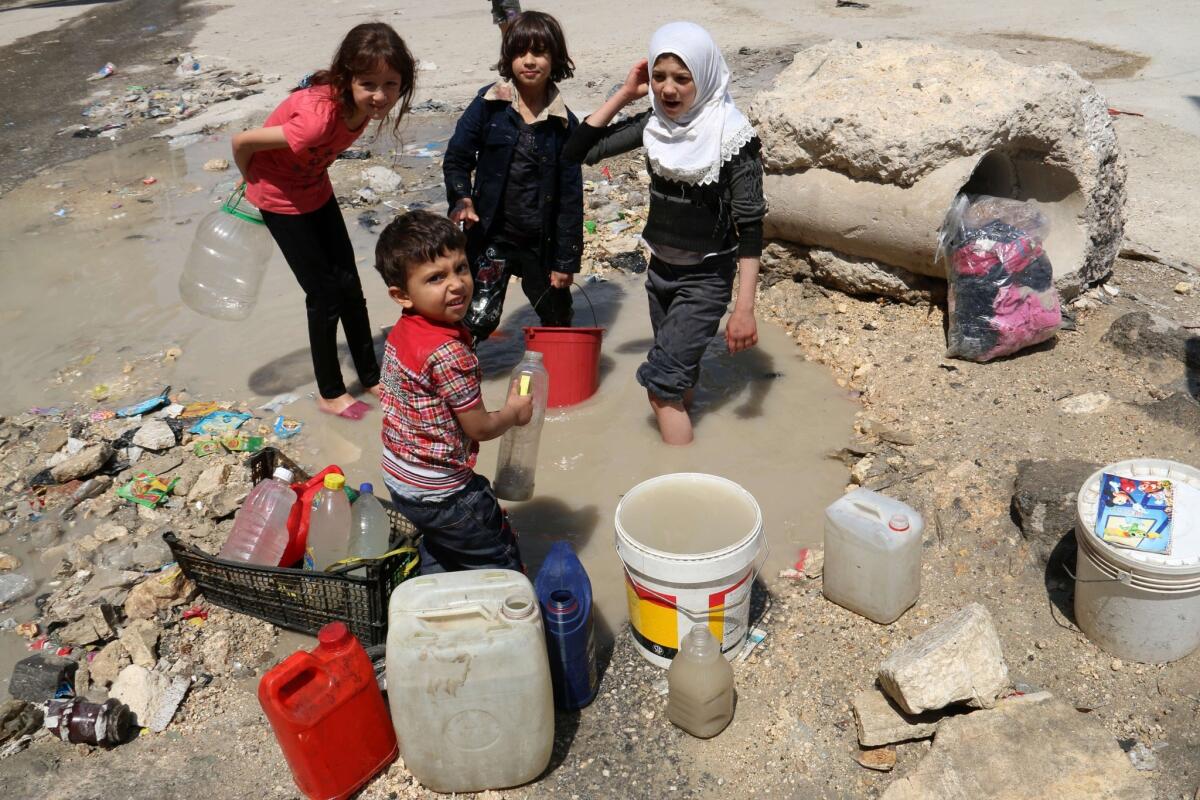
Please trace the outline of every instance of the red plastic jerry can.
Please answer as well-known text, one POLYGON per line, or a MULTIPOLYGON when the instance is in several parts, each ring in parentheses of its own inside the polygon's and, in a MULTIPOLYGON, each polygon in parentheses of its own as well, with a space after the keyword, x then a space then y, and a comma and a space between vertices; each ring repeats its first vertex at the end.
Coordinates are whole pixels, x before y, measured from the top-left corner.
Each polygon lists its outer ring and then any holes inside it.
POLYGON ((344 623, 336 622, 325 625, 318 633, 318 645, 312 652, 297 651, 263 675, 258 687, 258 697, 299 788, 310 800, 346 799, 395 759, 399 753, 395 733, 369 657, 344 623))

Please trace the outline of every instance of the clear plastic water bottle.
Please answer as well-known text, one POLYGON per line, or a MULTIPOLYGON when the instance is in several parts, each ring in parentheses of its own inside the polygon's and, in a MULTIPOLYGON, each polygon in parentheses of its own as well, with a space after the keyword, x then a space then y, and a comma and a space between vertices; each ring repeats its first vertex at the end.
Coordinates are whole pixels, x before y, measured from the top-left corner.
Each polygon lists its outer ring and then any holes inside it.
POLYGON ((252 489, 243 505, 235 517, 233 528, 219 554, 221 558, 274 567, 279 565, 289 540, 288 518, 298 497, 290 485, 294 474, 286 468, 280 467, 275 470, 272 478, 262 481, 252 489))
POLYGON ((391 531, 391 525, 387 514, 379 500, 373 495, 373 484, 364 483, 359 486, 360 495, 352 506, 351 536, 347 557, 370 558, 379 557, 388 551, 391 531))
POLYGON ((533 495, 539 443, 541 430, 544 420, 549 390, 549 375, 542 363, 542 352, 526 351, 522 359, 513 370, 510 386, 516 384, 521 395, 533 395, 533 412, 530 422, 523 426, 513 426, 503 436, 500 445, 494 487, 495 493, 499 498, 512 501, 528 500, 533 495))
POLYGON ((471 301, 463 321, 478 342, 487 339, 499 324, 503 308, 509 277, 505 259, 500 257, 495 247, 488 247, 483 255, 477 260, 474 271, 474 288, 471 301))
POLYGON ((351 507, 344 491, 345 477, 339 474, 327 474, 324 479, 323 488, 314 496, 307 541, 307 552, 305 558, 305 568, 322 571, 332 564, 347 557, 351 532, 351 507))
POLYGON ((258 210, 244 199, 244 185, 227 199, 219 209, 207 215, 199 224, 178 286, 181 299, 191 308, 199 313, 221 320, 241 320, 247 318, 255 306, 267 263, 273 251, 273 241, 258 210))

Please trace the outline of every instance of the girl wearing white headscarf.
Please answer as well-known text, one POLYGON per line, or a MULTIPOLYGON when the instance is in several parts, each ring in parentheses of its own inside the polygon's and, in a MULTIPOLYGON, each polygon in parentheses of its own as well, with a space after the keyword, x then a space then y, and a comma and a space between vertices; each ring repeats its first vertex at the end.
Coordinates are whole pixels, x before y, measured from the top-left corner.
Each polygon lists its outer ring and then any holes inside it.
POLYGON ((719 50, 705 29, 691 22, 674 22, 660 28, 651 39, 649 58, 635 64, 620 89, 580 125, 563 150, 562 158, 590 164, 644 146, 650 179, 650 210, 642 238, 652 252, 646 284, 655 341, 636 377, 647 390, 664 443, 687 444, 694 438, 688 410, 699 374, 700 359, 717 330, 731 298, 734 276, 738 275, 738 298, 724 333, 728 349, 733 354, 757 344, 754 299, 762 249, 762 220, 766 211, 762 186, 761 145, 753 128, 729 96, 730 72, 719 50), (609 124, 622 107, 650 93, 652 109, 615 124, 609 124))

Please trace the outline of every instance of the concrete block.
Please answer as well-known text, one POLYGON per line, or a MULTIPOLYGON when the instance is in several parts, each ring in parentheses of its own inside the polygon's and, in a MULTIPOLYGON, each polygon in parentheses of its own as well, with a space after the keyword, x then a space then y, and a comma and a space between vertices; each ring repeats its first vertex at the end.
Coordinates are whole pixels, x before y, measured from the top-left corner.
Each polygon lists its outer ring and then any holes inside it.
POLYGON ((916 715, 908 715, 880 690, 873 688, 860 693, 851 701, 860 745, 864 747, 874 747, 933 736, 943 715, 933 712, 916 715))
POLYGON ((1009 686, 1008 671, 1003 658, 1000 642, 989 613, 981 604, 972 603, 898 648, 880 666, 878 676, 882 688, 906 713, 915 714, 963 702, 978 708, 992 708, 999 694, 1009 686))

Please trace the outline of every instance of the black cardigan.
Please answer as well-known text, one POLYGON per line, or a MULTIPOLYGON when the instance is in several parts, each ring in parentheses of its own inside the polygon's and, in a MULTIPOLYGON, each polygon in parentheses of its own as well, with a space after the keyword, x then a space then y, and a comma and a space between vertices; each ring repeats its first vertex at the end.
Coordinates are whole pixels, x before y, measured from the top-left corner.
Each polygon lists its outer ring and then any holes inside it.
MULTIPOLYGON (((760 141, 756 136, 722 166, 718 181, 711 185, 697 186, 671 180, 656 174, 647 162, 650 177, 650 211, 643 237, 651 243, 698 252, 720 252, 736 245, 739 257, 760 257, 763 245, 763 218, 766 214, 760 141)), ((631 151, 642 146, 644 129, 653 111, 645 112, 600 129, 585 122, 579 124, 563 148, 562 159, 592 165, 605 158, 631 151)))

